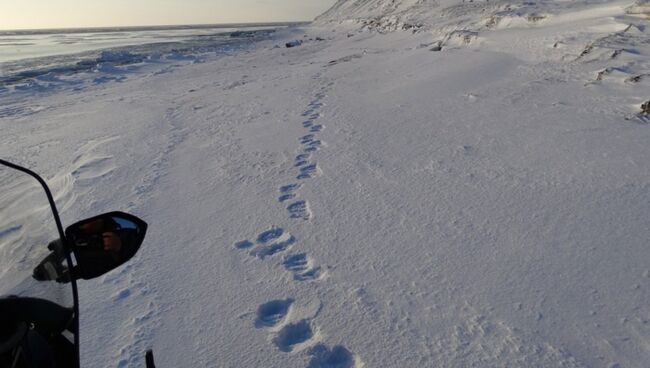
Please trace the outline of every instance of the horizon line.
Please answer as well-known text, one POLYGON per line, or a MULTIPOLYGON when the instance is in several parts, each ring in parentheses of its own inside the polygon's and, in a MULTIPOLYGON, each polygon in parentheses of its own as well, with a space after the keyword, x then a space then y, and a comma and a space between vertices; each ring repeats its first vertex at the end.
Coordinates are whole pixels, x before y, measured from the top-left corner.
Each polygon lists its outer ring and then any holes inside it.
POLYGON ((0 32, 36 32, 59 31, 83 31, 88 30, 92 31, 105 30, 113 30, 120 29, 127 30, 148 29, 165 30, 177 28, 205 28, 217 26, 244 26, 248 25, 255 26, 267 26, 291 24, 305 24, 310 23, 314 20, 297 21, 292 21, 253 22, 237 22, 215 23, 200 23, 194 24, 190 23, 182 24, 163 24, 141 25, 107 26, 93 26, 87 27, 81 26, 54 28, 28 28, 6 29, 0 29, 0 32))

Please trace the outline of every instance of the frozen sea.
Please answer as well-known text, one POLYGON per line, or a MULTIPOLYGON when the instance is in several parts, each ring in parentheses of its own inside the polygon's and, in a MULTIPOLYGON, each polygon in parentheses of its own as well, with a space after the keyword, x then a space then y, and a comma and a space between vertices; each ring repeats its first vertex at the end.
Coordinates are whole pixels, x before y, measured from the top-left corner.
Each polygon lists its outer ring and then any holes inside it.
POLYGON ((64 75, 91 70, 101 63, 124 65, 173 56, 192 54, 218 53, 238 45, 265 38, 278 29, 286 27, 296 23, 269 24, 213 25, 181 26, 130 27, 78 29, 0 31, 0 86, 12 85, 33 78, 49 74, 64 75))

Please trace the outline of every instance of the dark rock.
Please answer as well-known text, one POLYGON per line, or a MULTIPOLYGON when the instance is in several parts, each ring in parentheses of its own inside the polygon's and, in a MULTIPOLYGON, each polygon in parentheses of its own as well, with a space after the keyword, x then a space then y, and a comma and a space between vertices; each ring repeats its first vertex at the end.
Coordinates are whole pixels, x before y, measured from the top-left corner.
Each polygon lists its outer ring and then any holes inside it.
POLYGON ((302 40, 296 40, 289 42, 285 44, 286 48, 291 48, 301 46, 303 42, 302 40))

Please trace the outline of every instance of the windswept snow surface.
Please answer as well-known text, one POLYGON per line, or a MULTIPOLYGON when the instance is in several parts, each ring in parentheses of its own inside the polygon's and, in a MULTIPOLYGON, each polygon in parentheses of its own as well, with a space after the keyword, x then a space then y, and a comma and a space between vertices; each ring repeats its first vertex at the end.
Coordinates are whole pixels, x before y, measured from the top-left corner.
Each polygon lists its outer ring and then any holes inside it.
MULTIPOLYGON (((392 32, 354 22, 318 23, 307 28, 284 31, 250 49, 201 61, 179 60, 126 73, 113 69, 114 81, 53 90, 32 85, 0 91, 0 156, 29 166, 56 183, 65 223, 115 208, 133 212, 150 222, 148 237, 138 256, 124 268, 81 286, 84 367, 142 367, 144 350, 153 347, 160 367, 647 367, 650 360, 650 129, 640 106, 650 98, 650 53, 646 17, 635 2, 535 1, 539 18, 493 17, 503 2, 438 1, 438 7, 457 6, 457 28, 449 16, 444 26, 392 32), (285 42, 302 39, 302 46, 286 49, 285 42)), ((410 2, 419 7, 434 6, 434 2, 410 2)))

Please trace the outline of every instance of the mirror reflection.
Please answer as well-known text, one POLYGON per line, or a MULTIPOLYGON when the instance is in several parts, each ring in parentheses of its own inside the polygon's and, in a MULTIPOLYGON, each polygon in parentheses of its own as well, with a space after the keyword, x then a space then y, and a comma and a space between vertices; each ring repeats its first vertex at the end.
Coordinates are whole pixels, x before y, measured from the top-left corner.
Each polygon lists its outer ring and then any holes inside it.
POLYGON ((102 275, 118 267, 133 257, 138 250, 144 238, 146 227, 146 223, 134 216, 124 213, 114 212, 85 220, 71 226, 66 230, 66 234, 77 263, 78 269, 74 271, 78 277, 85 279, 91 279, 102 275))

